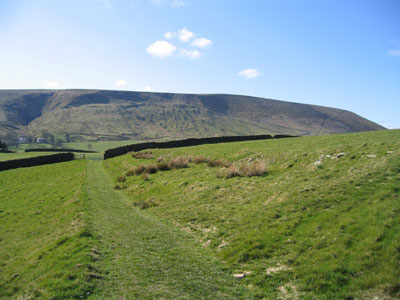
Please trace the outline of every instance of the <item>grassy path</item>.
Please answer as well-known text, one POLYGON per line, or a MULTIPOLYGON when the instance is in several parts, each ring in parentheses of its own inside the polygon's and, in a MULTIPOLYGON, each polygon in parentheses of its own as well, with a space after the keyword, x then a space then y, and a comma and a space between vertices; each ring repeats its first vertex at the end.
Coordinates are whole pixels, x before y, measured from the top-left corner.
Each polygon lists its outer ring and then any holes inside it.
POLYGON ((103 168, 101 161, 88 161, 88 177, 89 219, 91 230, 101 239, 100 260, 95 263, 95 267, 105 274, 103 279, 99 280, 99 287, 89 299, 253 299, 248 293, 221 263, 212 257, 211 253, 196 244, 188 234, 130 205, 122 193, 113 189, 111 180, 103 168))

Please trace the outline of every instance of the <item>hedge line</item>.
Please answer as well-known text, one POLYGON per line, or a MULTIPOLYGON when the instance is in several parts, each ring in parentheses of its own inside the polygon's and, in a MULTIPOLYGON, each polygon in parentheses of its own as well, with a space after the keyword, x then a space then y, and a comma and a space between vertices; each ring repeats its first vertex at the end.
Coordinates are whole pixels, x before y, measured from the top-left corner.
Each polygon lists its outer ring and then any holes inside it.
POLYGON ((192 138, 181 140, 162 142, 152 142, 140 143, 131 145, 123 146, 111 149, 106 150, 104 154, 104 159, 107 159, 118 156, 123 155, 129 152, 135 152, 147 149, 166 148, 175 148, 180 147, 195 146, 205 144, 225 143, 230 142, 249 141, 254 140, 258 140, 282 138, 295 137, 288 135, 277 135, 273 136, 269 135, 251 135, 249 136, 225 136, 219 137, 197 138, 192 138))
POLYGON ((58 149, 54 148, 37 148, 35 149, 26 149, 25 152, 68 152, 85 153, 99 153, 95 151, 83 150, 78 149, 62 148, 58 149))
POLYGON ((60 153, 58 154, 48 155, 28 158, 4 161, 0 162, 0 171, 1 171, 18 168, 23 167, 29 167, 41 165, 50 164, 74 160, 74 154, 72 153, 60 153))

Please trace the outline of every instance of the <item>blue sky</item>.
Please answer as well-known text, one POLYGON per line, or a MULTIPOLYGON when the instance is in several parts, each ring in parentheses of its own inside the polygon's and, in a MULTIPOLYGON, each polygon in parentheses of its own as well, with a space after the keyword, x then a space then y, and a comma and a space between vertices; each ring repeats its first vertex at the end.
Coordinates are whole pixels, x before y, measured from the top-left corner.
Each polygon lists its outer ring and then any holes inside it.
POLYGON ((224 93, 250 95, 347 109, 390 128, 400 128, 400 1, 396 0, 287 0, 32 0, 0 0, 0 89, 41 88, 83 88, 192 93, 224 93))

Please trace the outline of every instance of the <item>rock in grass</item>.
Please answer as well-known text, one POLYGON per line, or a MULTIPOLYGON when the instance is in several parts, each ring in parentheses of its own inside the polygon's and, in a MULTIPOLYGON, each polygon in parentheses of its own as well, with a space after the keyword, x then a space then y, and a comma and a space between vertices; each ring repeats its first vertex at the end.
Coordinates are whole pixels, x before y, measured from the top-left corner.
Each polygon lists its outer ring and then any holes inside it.
POLYGON ((374 158, 378 157, 374 154, 371 154, 366 156, 369 158, 374 158))
POLYGON ((240 279, 245 277, 245 274, 243 273, 236 273, 238 274, 233 274, 233 277, 238 278, 240 279))
POLYGON ((386 154, 393 154, 395 152, 393 151, 387 151, 386 154))
POLYGON ((346 153, 338 153, 336 156, 337 159, 346 155, 346 153))
POLYGON ((318 166, 316 165, 321 165, 322 163, 322 161, 318 160, 314 162, 314 165, 318 166))

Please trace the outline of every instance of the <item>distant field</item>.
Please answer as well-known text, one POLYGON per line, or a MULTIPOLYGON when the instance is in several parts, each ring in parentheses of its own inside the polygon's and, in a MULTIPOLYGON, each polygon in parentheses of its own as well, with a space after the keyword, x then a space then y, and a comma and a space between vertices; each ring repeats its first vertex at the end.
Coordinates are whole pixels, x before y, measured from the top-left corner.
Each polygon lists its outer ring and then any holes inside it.
POLYGON ((77 299, 85 297, 92 291, 95 281, 89 280, 90 260, 89 252, 94 243, 92 237, 88 234, 86 221, 85 192, 84 187, 86 175, 86 161, 75 161, 65 163, 12 170, 0 172, 0 189, 0 299, 77 299))
MULTIPOLYGON (((140 141, 132 140, 121 140, 119 141, 109 141, 87 142, 65 143, 58 147, 64 148, 68 148, 80 150, 88 150, 92 151, 103 152, 108 149, 136 143, 140 141)), ((41 144, 18 144, 17 151, 24 151, 25 149, 40 148, 50 148, 54 146, 52 145, 43 143, 41 144)))
POLYGON ((261 299, 336 299, 398 299, 400 295, 400 185, 400 130, 385 131, 315 137, 208 145, 174 149, 152 150, 153 159, 135 159, 130 154, 104 161, 105 167, 113 177, 118 188, 123 189, 135 206, 146 208, 146 212, 167 219, 181 229, 188 232, 202 244, 234 269, 236 273, 245 275, 244 279, 238 279, 261 299), (232 163, 250 165, 255 162, 266 163, 267 174, 260 177, 244 177, 224 178, 224 168, 191 163, 188 168, 159 172, 144 179, 139 176, 126 176, 126 172, 141 164, 156 164, 158 158, 167 162, 179 156, 194 156, 199 155, 213 159, 224 159, 232 163))
POLYGON ((4 161, 18 159, 33 157, 37 156, 50 155, 55 153, 53 152, 30 152, 24 153, 26 152, 18 152, 16 153, 0 153, 0 161, 4 161))

